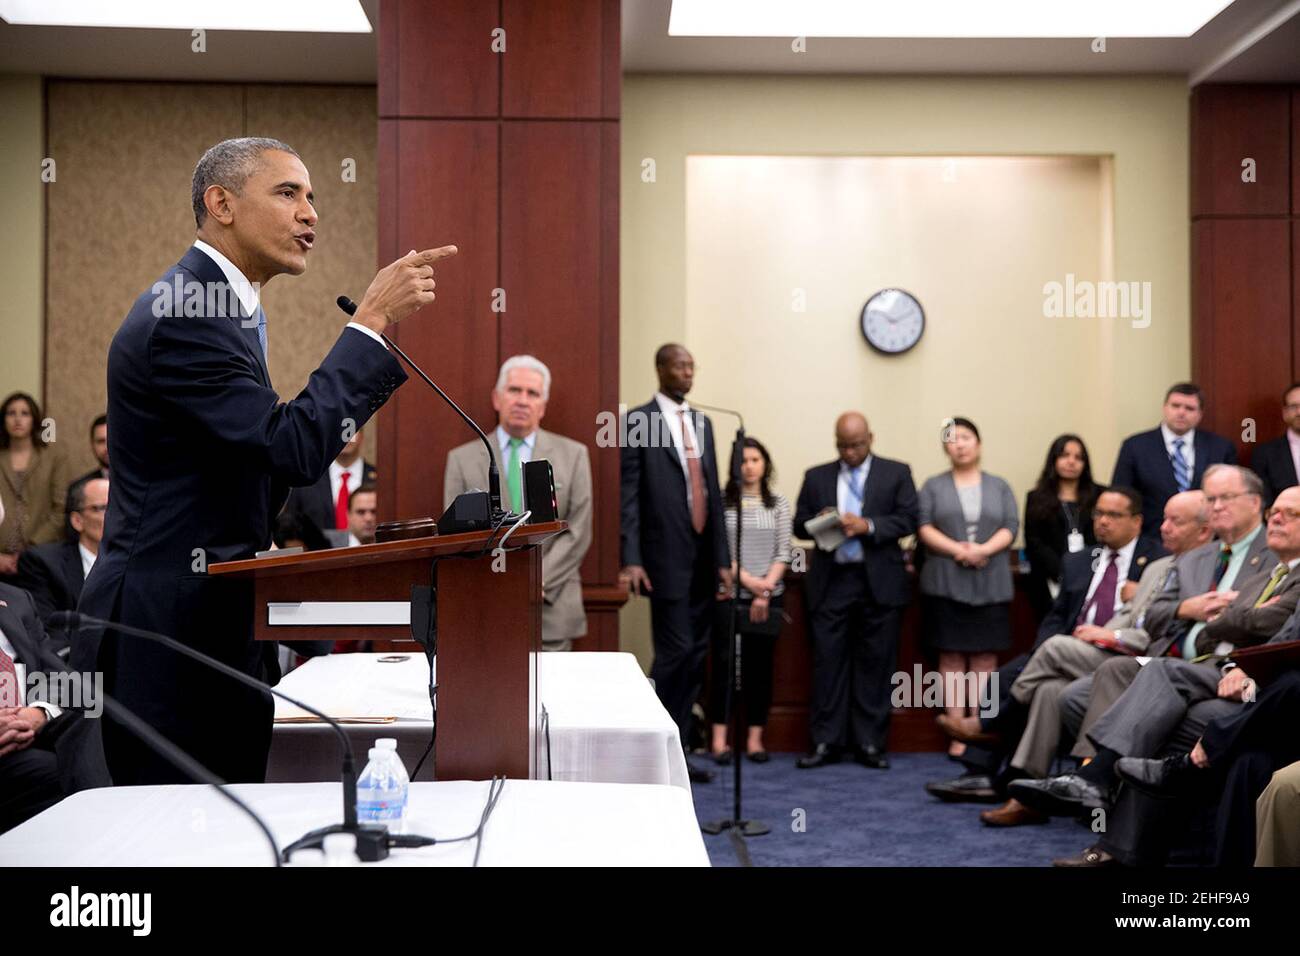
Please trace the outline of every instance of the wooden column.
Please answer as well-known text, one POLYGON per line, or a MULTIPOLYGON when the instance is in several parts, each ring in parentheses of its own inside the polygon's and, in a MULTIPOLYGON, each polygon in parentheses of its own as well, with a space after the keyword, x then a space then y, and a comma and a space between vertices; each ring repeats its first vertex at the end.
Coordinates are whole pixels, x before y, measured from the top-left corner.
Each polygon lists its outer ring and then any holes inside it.
MULTIPOLYGON (((381 265, 410 250, 455 242, 461 254, 438 269, 438 302, 402 323, 394 338, 486 430, 496 425, 490 397, 500 363, 511 354, 531 353, 550 366, 555 379, 543 427, 587 444, 593 468, 594 498, 593 543, 581 571, 589 594, 588 635, 580 649, 618 649, 617 604, 607 600, 618 571, 618 450, 595 447, 597 413, 618 410, 618 158, 620 94, 619 0, 382 0, 379 21, 379 245, 381 265)), ((440 514, 446 452, 473 435, 422 383, 412 382, 400 389, 379 417, 380 508, 383 519, 440 514)))
POLYGON ((1300 341, 1295 324, 1300 321, 1300 264, 1295 263, 1300 234, 1300 92, 1294 87, 1245 85, 1207 85, 1194 89, 1191 108, 1192 326, 1193 377, 1207 392, 1206 428, 1237 440, 1239 461, 1248 465, 1255 446, 1283 433, 1280 409, 1283 390, 1300 376, 1300 341), (1241 441, 1245 418, 1257 422, 1256 445, 1241 441))

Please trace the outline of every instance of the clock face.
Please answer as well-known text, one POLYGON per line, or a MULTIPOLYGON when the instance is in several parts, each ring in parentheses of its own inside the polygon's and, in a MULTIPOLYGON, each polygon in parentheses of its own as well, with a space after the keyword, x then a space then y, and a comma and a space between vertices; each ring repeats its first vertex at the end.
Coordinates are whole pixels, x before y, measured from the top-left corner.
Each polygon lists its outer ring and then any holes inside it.
POLYGON ((871 296, 863 308, 861 316, 861 330, 867 342, 878 351, 888 354, 899 354, 912 348, 919 340, 923 332, 925 323, 924 313, 920 304, 913 296, 903 290, 890 288, 882 290, 871 296))

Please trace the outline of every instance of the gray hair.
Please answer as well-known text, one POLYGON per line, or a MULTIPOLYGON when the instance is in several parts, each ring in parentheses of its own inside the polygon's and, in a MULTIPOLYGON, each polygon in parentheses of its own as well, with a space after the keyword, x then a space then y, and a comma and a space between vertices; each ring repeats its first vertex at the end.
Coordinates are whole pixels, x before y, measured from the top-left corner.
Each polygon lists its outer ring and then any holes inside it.
POLYGON ((514 369, 520 368, 538 372, 542 378, 542 397, 544 401, 548 400, 552 377, 549 368, 534 356, 525 354, 510 357, 501 366, 495 389, 499 392, 503 391, 506 385, 509 372, 514 369))
POLYGON ((1265 494, 1262 480, 1255 472, 1242 466, 1218 463, 1208 467, 1203 476, 1202 484, 1213 475, 1226 471, 1235 472, 1239 477, 1248 494, 1256 495, 1262 498, 1265 494))
POLYGON ((205 190, 214 185, 220 185, 239 195, 249 177, 255 170, 262 153, 272 150, 283 151, 295 156, 299 155, 296 150, 279 140, 265 137, 239 137, 225 140, 211 147, 203 154, 195 168, 192 180, 192 205, 197 227, 202 227, 207 215, 204 199, 205 190))

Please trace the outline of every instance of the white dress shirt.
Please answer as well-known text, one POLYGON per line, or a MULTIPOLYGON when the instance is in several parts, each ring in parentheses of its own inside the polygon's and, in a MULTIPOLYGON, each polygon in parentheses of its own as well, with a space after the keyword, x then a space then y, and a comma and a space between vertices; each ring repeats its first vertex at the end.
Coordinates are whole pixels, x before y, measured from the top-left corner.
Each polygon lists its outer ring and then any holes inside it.
POLYGON ((349 495, 361 487, 364 481, 364 459, 359 454, 352 464, 344 468, 336 460, 331 462, 328 471, 331 485, 331 509, 336 508, 344 472, 348 473, 348 491, 349 495))
MULTIPOLYGON (((255 315, 260 303, 260 290, 258 285, 249 281, 239 269, 223 254, 212 246, 200 239, 195 239, 194 246, 209 257, 220 269, 238 298, 241 305, 249 316, 255 315)), ((348 322, 347 327, 357 329, 388 349, 378 333, 356 322, 348 322)))
POLYGON ((89 575, 90 571, 94 564, 97 556, 95 553, 89 551, 84 545, 79 542, 78 545, 81 561, 83 573, 83 580, 89 575))
MULTIPOLYGON (((678 455, 685 479, 688 511, 693 504, 688 460, 683 439, 683 416, 688 422, 691 418, 691 410, 685 401, 679 403, 661 392, 657 392, 655 398, 678 455), (680 415, 684 411, 686 416, 680 415)), ((692 443, 698 458, 702 453, 701 430, 693 427, 692 443)), ((661 432, 652 425, 650 439, 652 443, 659 439, 661 432)))
MULTIPOLYGON (((1138 539, 1135 538, 1118 551, 1115 560, 1117 567, 1117 575, 1112 607, 1112 613, 1120 608, 1123 603, 1120 596, 1123 586, 1128 579, 1129 571, 1138 539)), ((1089 606, 1094 593, 1100 584, 1107 565, 1106 555, 1110 549, 1104 549, 1101 557, 1097 562, 1085 600, 1085 606, 1089 608, 1084 622, 1103 626, 1108 622, 1094 620, 1096 612, 1096 605, 1089 606)))
POLYGON ((1172 464, 1175 454, 1174 443, 1178 438, 1183 440, 1182 454, 1188 468, 1189 481, 1193 475, 1195 468, 1195 460, 1194 445, 1195 429, 1190 429, 1184 434, 1180 436, 1172 432, 1163 422, 1160 427, 1166 450, 1172 464))

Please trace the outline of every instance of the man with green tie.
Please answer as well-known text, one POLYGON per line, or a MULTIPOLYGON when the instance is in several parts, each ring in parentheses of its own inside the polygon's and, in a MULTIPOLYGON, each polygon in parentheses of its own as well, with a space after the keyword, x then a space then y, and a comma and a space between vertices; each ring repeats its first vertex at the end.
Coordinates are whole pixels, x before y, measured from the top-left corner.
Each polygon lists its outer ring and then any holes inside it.
MULTIPOLYGON (((522 469, 525 462, 541 459, 549 460, 553 471, 559 519, 568 522, 567 530, 548 539, 543 546, 543 649, 550 651, 570 650, 573 640, 586 634, 586 620, 582 599, 580 567, 591 542, 592 482, 588 451, 585 444, 540 428, 550 394, 551 374, 546 365, 531 355, 515 355, 503 362, 491 398, 499 420, 491 441, 498 451, 497 462, 502 481, 502 507, 517 513, 524 511, 522 469)), ((465 491, 486 487, 488 464, 482 441, 474 440, 457 447, 448 454, 444 479, 444 507, 465 491)))

